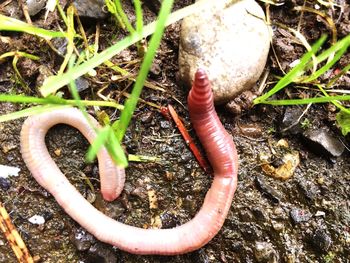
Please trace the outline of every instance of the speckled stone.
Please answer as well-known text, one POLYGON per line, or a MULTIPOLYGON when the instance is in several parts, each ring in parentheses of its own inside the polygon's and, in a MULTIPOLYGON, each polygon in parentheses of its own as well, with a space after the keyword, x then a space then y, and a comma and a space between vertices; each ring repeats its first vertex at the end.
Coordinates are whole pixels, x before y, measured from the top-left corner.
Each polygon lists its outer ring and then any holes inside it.
POLYGON ((46 5, 47 0, 27 0, 26 3, 28 10, 29 15, 32 16, 33 16, 39 13, 46 5))
POLYGON ((233 1, 223 0, 213 2, 214 6, 187 17, 183 20, 180 38, 179 61, 179 75, 180 79, 186 86, 190 87, 195 71, 199 68, 204 68, 207 72, 213 86, 215 103, 221 104, 229 101, 245 90, 252 88, 260 76, 264 68, 269 50, 270 37, 268 27, 264 21, 264 13, 260 6, 253 0, 242 0, 229 4, 233 1))
POLYGON ((81 17, 94 19, 98 20, 100 19, 104 19, 108 16, 108 12, 104 11, 104 7, 105 3, 104 0, 74 0, 73 4, 77 10, 79 16, 81 17))

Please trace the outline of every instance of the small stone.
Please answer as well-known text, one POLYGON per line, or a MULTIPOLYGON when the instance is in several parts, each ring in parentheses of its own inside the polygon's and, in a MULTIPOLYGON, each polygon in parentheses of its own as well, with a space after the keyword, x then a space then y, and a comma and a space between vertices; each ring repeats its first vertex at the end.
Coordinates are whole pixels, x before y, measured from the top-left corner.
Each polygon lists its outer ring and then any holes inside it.
POLYGON ((326 213, 325 215, 325 212, 321 211, 318 211, 315 213, 315 217, 325 217, 326 213))
POLYGON ((89 81, 83 77, 80 77, 75 80, 76 87, 78 92, 81 92, 87 90, 90 86, 89 81))
POLYGON ((257 187, 263 194, 264 195, 271 199, 272 201, 276 203, 280 202, 281 196, 281 194, 276 190, 274 188, 267 184, 265 180, 261 177, 257 176, 255 179, 255 182, 257 187))
POLYGON ((255 244, 254 251, 254 255, 257 261, 258 262, 271 263, 275 263, 279 262, 279 257, 272 244, 268 242, 256 242, 255 244))
POLYGON ((332 243, 332 240, 330 236, 322 229, 317 229, 312 237, 312 242, 315 248, 320 251, 327 252, 329 249, 332 243))
POLYGON ((5 165, 1 165, 0 163, 0 177, 5 178, 9 177, 10 176, 18 176, 20 171, 20 168, 16 167, 9 166, 5 165))
POLYGON ((242 134, 243 135, 252 138, 257 138, 261 137, 263 132, 262 133, 262 128, 259 124, 255 123, 249 123, 247 124, 239 124, 238 127, 242 134))
POLYGON ((91 246, 94 241, 94 237, 83 229, 81 228, 75 232, 74 239, 74 244, 78 251, 87 251, 91 246))
POLYGON ((162 227, 163 229, 167 229, 176 227, 180 223, 175 215, 169 212, 165 212, 161 214, 160 217, 162 223, 162 227))
POLYGON ((306 131, 303 135, 306 140, 306 143, 309 148, 315 152, 320 154, 323 155, 330 155, 334 157, 338 157, 339 156, 343 153, 345 148, 343 144, 341 143, 339 139, 330 134, 330 132, 324 129, 317 129, 313 130, 310 130, 306 131))
POLYGON ((280 222, 272 221, 271 223, 274 230, 277 230, 275 231, 281 232, 284 228, 284 224, 280 222))
POLYGON ((146 112, 142 114, 140 120, 141 118, 141 122, 144 124, 147 124, 151 122, 154 116, 153 112, 149 111, 147 112, 146 112))
POLYGON ((227 0, 220 1, 212 1, 211 6, 183 19, 180 37, 179 58, 179 75, 180 79, 186 86, 190 87, 195 73, 198 68, 202 68, 206 70, 213 88, 215 103, 221 104, 229 101, 244 91, 252 88, 264 69, 269 49, 270 41, 269 31, 264 19, 264 13, 260 6, 253 0, 244 0, 232 3, 227 0))
POLYGON ((93 263, 100 262, 109 263, 113 263, 118 262, 118 260, 114 252, 111 247, 108 246, 100 243, 97 243, 90 247, 88 255, 87 263, 93 263))
POLYGON ((308 211, 300 209, 293 209, 290 211, 290 215, 294 223, 296 224, 309 221, 310 220, 312 216, 308 211))
POLYGON ((162 70, 161 67, 161 62, 158 60, 154 60, 151 66, 150 70, 150 74, 152 74, 154 76, 159 76, 162 70))
POLYGON ((28 9, 28 13, 30 16, 34 16, 40 12, 46 5, 47 0, 27 0, 26 3, 28 9))
POLYGON ((58 148, 54 150, 54 154, 58 157, 61 155, 62 149, 60 148, 58 148))
POLYGON ((0 188, 5 191, 9 190, 10 186, 11 188, 11 183, 8 179, 1 177, 0 178, 0 188))
POLYGON ((160 121, 160 125, 162 129, 166 129, 170 128, 170 126, 169 121, 165 120, 161 120, 163 121, 160 121))
POLYGON ((28 220, 30 223, 38 225, 41 225, 45 223, 45 218, 43 216, 37 215, 35 215, 31 217, 28 220))
POLYGON ((104 11, 103 8, 105 4, 104 0, 74 0, 73 4, 74 6, 77 10, 79 16, 81 17, 93 19, 99 20, 97 19, 104 19, 108 16, 108 12, 104 11))
POLYGON ((300 117, 303 113, 303 109, 297 106, 293 107, 287 107, 286 109, 281 123, 279 129, 282 134, 299 134, 303 131, 302 130, 300 123, 300 117))

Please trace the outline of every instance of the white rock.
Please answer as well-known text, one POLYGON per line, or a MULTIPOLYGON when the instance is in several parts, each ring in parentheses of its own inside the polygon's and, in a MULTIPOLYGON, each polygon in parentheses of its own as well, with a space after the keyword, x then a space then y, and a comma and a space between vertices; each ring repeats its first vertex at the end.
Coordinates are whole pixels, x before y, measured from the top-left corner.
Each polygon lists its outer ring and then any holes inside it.
POLYGON ((213 86, 215 103, 223 103, 229 101, 245 90, 252 88, 264 69, 269 49, 270 38, 269 30, 264 20, 264 13, 260 6, 253 0, 230 1, 228 0, 219 0, 212 3, 213 7, 204 10, 188 17, 183 20, 180 38, 179 61, 179 67, 180 79, 185 85, 190 86, 195 72, 198 68, 204 68, 207 72, 213 86))
POLYGON ((13 167, 4 165, 0 165, 0 177, 6 178, 10 176, 18 176, 19 174, 20 168, 17 167, 13 167))
POLYGON ((44 217, 43 217, 39 215, 35 215, 31 217, 28 220, 30 223, 40 225, 45 223, 45 221, 44 217))

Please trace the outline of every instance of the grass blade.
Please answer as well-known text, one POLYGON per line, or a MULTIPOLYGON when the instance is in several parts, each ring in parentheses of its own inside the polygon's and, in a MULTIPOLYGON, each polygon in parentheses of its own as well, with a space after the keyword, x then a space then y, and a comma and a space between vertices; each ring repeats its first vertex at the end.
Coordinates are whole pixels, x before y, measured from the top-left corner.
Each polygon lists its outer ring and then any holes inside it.
POLYGON ((345 95, 341 96, 337 96, 321 97, 314 98, 300 99, 277 100, 267 100, 263 102, 265 104, 277 106, 295 105, 299 105, 313 103, 323 103, 337 101, 341 101, 350 100, 350 95, 345 95))
POLYGON ((116 103, 115 102, 103 101, 95 101, 79 100, 81 101, 75 100, 66 100, 62 98, 55 96, 51 95, 45 98, 41 98, 29 96, 20 95, 0 94, 0 102, 24 103, 46 104, 59 105, 66 105, 77 106, 81 104, 85 106, 91 106, 112 107, 120 110, 124 110, 124 106, 116 103))
POLYGON ((128 165, 128 161, 125 154, 123 149, 120 144, 114 132, 113 131, 112 127, 108 126, 110 129, 109 140, 109 144, 106 145, 108 151, 110 152, 113 159, 119 166, 123 167, 127 167, 128 165))
POLYGON ((108 139, 110 131, 109 127, 107 126, 98 130, 98 135, 90 146, 88 150, 86 155, 86 159, 88 162, 92 162, 96 157, 97 153, 100 149, 105 144, 108 139))
POLYGON ((52 31, 36 27, 28 24, 22 21, 9 17, 0 14, 0 32, 1 30, 8 31, 13 31, 26 33, 45 38, 45 39, 49 39, 59 37, 65 37, 65 33, 61 32, 52 31))
POLYGON ((0 116, 0 122, 3 122, 13 120, 38 114, 46 112, 53 110, 60 109, 65 107, 69 107, 70 106, 54 105, 39 105, 41 106, 36 106, 22 110, 18 111, 3 115, 0 116))

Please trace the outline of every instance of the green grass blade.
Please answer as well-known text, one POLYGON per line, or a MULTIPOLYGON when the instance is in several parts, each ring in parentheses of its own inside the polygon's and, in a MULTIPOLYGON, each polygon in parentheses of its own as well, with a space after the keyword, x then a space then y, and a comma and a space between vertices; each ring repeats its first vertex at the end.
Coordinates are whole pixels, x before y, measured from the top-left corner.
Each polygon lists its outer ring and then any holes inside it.
POLYGON ((321 97, 314 98, 300 99, 277 100, 267 100, 260 103, 264 104, 277 106, 296 105, 306 104, 313 103, 323 103, 337 101, 341 101, 350 100, 350 95, 345 95, 341 96, 337 96, 321 97))
POLYGON ((119 141, 122 141, 134 111, 139 98, 150 67, 152 63, 154 57, 158 48, 164 31, 165 25, 166 20, 171 11, 173 0, 163 0, 158 19, 156 29, 150 41, 147 53, 146 53, 143 61, 133 89, 130 98, 128 98, 124 106, 120 119, 117 123, 117 127, 113 127, 117 132, 117 137, 119 141))
POLYGON ((71 106, 55 105, 39 105, 41 106, 37 106, 14 112, 0 116, 0 122, 3 122, 17 119, 30 116, 41 113, 47 112, 53 110, 60 109, 65 107, 69 107, 71 106))
POLYGON ((112 107, 120 110, 124 110, 124 106, 116 103, 115 102, 103 101, 89 101, 83 100, 79 101, 75 100, 66 100, 56 96, 51 95, 45 98, 40 98, 28 96, 20 95, 16 95, 0 94, 0 102, 24 103, 44 104, 65 105, 78 106, 80 102, 82 104, 85 106, 91 106, 112 107))
MULTIPOLYGON (((344 45, 336 54, 331 61, 330 61, 323 66, 315 72, 309 77, 302 81, 303 83, 307 83, 317 79, 319 77, 327 71, 341 58, 343 54, 347 51, 348 45, 344 45)), ((350 42, 349 43, 350 45, 350 42)))
POLYGON ((350 35, 347 36, 337 42, 329 48, 321 53, 321 54, 316 57, 319 64, 320 63, 327 59, 334 53, 341 49, 341 48, 345 46, 349 46, 350 44, 350 35))
POLYGON ((130 34, 131 33, 135 33, 135 29, 132 26, 128 18, 123 9, 121 2, 121 0, 115 0, 114 2, 116 9, 117 12, 123 23, 126 27, 130 34))
POLYGON ((5 31, 13 31, 26 33, 41 37, 48 39, 60 37, 65 37, 65 35, 63 32, 59 32, 47 30, 33 26, 19 20, 9 17, 0 14, 0 31, 4 30, 5 31))
POLYGON ((109 152, 110 152, 113 159, 119 166, 123 167, 127 167, 128 165, 128 161, 125 154, 123 149, 120 144, 114 132, 113 131, 112 127, 108 126, 110 129, 109 140, 109 144, 106 145, 107 148, 109 152))
POLYGON ((134 5, 136 17, 136 33, 137 31, 140 35, 142 33, 143 27, 143 17, 141 4, 140 0, 134 0, 134 5))
POLYGON ((265 103, 266 100, 273 95, 294 81, 297 77, 301 76, 304 72, 305 67, 312 57, 322 45, 325 41, 326 40, 326 36, 322 36, 312 47, 312 49, 308 52, 304 54, 300 60, 300 63, 297 65, 292 69, 281 79, 279 81, 272 89, 263 95, 257 98, 253 101, 254 104, 265 103))
POLYGON ((108 126, 106 126, 98 130, 98 135, 90 146, 88 150, 86 155, 86 159, 88 162, 92 162, 96 157, 97 153, 100 149, 107 141, 109 136, 110 130, 108 126))

